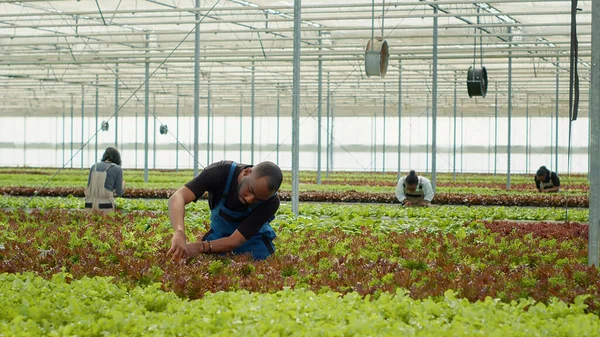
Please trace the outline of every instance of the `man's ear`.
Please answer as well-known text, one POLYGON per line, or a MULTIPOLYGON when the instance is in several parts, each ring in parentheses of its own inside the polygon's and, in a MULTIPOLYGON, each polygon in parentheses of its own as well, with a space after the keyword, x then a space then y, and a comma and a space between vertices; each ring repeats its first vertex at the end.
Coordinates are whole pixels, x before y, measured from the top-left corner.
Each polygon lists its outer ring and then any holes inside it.
POLYGON ((244 177, 250 175, 252 171, 252 168, 250 167, 246 167, 248 168, 244 168, 241 172, 241 176, 244 177))

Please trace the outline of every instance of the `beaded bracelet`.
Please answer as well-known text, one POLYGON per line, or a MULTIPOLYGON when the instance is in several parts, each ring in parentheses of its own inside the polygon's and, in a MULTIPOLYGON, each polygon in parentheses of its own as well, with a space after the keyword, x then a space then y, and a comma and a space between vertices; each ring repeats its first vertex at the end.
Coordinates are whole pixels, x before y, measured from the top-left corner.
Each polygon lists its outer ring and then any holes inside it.
POLYGON ((211 241, 207 241, 207 242, 209 245, 208 253, 211 253, 212 251, 212 243, 211 241))

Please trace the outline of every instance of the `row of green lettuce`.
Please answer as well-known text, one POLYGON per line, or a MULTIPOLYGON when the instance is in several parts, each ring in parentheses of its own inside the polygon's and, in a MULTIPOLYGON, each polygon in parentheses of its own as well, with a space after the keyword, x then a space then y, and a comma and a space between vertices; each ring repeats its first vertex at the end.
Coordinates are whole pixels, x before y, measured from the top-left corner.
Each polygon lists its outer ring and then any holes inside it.
MULTIPOLYGON (((477 220, 486 220, 469 208, 463 207, 457 212, 447 207, 448 216, 444 216, 444 210, 437 210, 437 214, 427 213, 427 209, 409 210, 397 212, 392 209, 386 210, 384 206, 375 206, 371 209, 365 206, 358 206, 355 211, 352 205, 341 206, 312 204, 301 206, 301 215, 295 216, 292 211, 290 203, 283 203, 280 208, 275 218, 270 224, 276 229, 295 231, 308 230, 329 231, 337 228, 347 233, 361 233, 365 227, 376 232, 409 231, 424 230, 430 232, 454 233, 459 232, 463 235, 479 228, 477 220), (375 216, 375 214, 389 214, 395 217, 385 216, 375 216)), ((163 225, 169 227, 166 201, 153 200, 150 204, 147 199, 133 200, 120 199, 128 203, 134 201, 125 208, 129 214, 153 212, 160 218, 163 225)), ((210 214, 207 202, 200 202, 186 206, 186 223, 189 228, 206 227, 210 222, 210 214)), ((38 210, 42 211, 83 209, 83 204, 75 198, 60 201, 54 200, 59 198, 36 198, 32 205, 38 210)), ((0 200, 0 208, 15 210, 21 200, 13 197, 5 197, 0 200)), ((561 217, 560 212, 554 212, 549 208, 545 213, 537 212, 538 217, 542 217, 556 219, 561 217)), ((524 213, 512 212, 513 217, 525 217, 529 212, 532 218, 536 215, 530 209, 522 208, 524 213)), ((489 220, 505 218, 502 212, 489 213, 489 220)), ((587 218, 587 214, 579 210, 578 219, 587 218)), ((485 207, 481 207, 481 211, 489 211, 485 207)), ((159 220, 151 220, 152 224, 159 220)))
MULTIPOLYGON (((338 177, 323 178, 323 184, 316 184, 316 172, 304 172, 301 177, 300 191, 350 191, 378 193, 393 193, 395 189, 396 178, 395 174, 376 174, 368 176, 354 173, 336 173, 338 177)), ((530 176, 519 176, 511 177, 512 189, 506 192, 505 177, 501 179, 493 176, 466 175, 454 182, 451 176, 438 175, 437 193, 469 193, 488 194, 500 191, 511 194, 535 193, 535 186, 530 176)), ((53 177, 54 172, 47 170, 34 170, 18 169, 14 170, 0 169, 0 186, 57 187, 84 187, 87 181, 88 170, 65 170, 53 177)), ((126 171, 124 178, 128 187, 135 188, 178 188, 193 178, 193 172, 167 172, 151 171, 148 182, 144 181, 143 171, 126 171)), ((563 186, 570 187, 561 193, 572 195, 586 194, 588 187, 587 178, 582 176, 568 177, 563 177, 563 186)), ((287 171, 280 190, 287 191, 291 190, 291 178, 287 171)))
MULTIPOLYGON (((362 204, 302 203, 299 208, 299 216, 312 218, 319 217, 323 219, 330 218, 344 220, 371 218, 375 220, 404 220, 416 218, 465 220, 463 221, 480 220, 543 220, 587 222, 589 211, 585 209, 514 207, 492 206, 440 206, 424 208, 408 208, 392 204, 362 204)), ((15 197, 5 196, 0 199, 0 208, 13 209, 21 208, 26 209, 36 208, 41 209, 84 209, 84 202, 82 198, 68 197, 15 197)), ((126 212, 139 211, 168 211, 168 201, 164 199, 133 199, 117 198, 116 201, 118 209, 126 212)), ((207 201, 200 201, 186 205, 186 211, 208 215, 209 210, 207 201)), ((292 216, 291 204, 283 201, 277 215, 286 219, 292 216)))
POLYGON ((596 336, 600 328, 600 319, 596 315, 586 314, 583 299, 578 298, 572 305, 554 299, 548 305, 529 300, 522 300, 506 304, 490 298, 474 303, 455 297, 452 291, 447 291, 443 297, 413 301, 403 289, 391 294, 381 294, 376 298, 364 298, 354 293, 343 295, 333 292, 319 294, 303 290, 285 290, 270 294, 251 293, 244 291, 208 294, 200 300, 190 301, 181 299, 172 293, 161 291, 158 286, 138 287, 131 289, 111 283, 110 278, 99 277, 70 280, 69 275, 62 272, 48 281, 28 273, 22 275, 0 274, 0 335, 16 337, 55 336, 232 336, 237 335, 260 336, 507 336, 596 336))
MULTIPOLYGON (((361 184, 347 184, 341 182, 336 184, 328 184, 300 183, 299 190, 302 192, 312 191, 317 192, 341 192, 354 191, 364 193, 395 193, 396 186, 383 186, 371 185, 372 182, 361 184)), ((535 184, 531 182, 525 186, 517 188, 514 185, 511 190, 506 190, 505 185, 492 187, 464 186, 437 186, 436 193, 483 194, 489 195, 500 192, 511 195, 536 194, 535 184)), ((0 174, 0 186, 10 187, 14 187, 18 186, 39 188, 44 187, 77 187, 84 188, 88 178, 82 178, 74 181, 60 180, 48 181, 38 177, 32 180, 28 178, 24 180, 21 175, 17 176, 12 175, 8 177, 3 177, 0 174)), ((182 181, 160 181, 152 180, 148 182, 132 182, 126 179, 126 188, 164 189, 162 188, 176 189, 187 183, 189 179, 182 181)), ((559 192, 564 195, 586 195, 588 190, 574 189, 569 189, 559 192)), ((284 182, 281 186, 280 191, 291 191, 292 187, 290 182, 284 182)))
MULTIPOLYGON (((339 171, 329 172, 321 171, 321 177, 323 181, 341 182, 350 181, 366 181, 397 182, 398 176, 396 172, 367 172, 369 171, 355 172, 339 171)), ((436 175, 442 181, 449 181, 475 183, 506 183, 506 174, 500 174, 456 173, 456 175, 449 173, 441 173, 439 171, 436 175)), ((193 177, 193 170, 157 170, 149 169, 149 176, 150 180, 166 182, 176 180, 183 182, 193 177)), ((42 168, 0 167, 0 177, 9 175, 22 173, 31 176, 50 177, 60 170, 56 168, 42 168)), ((86 177, 90 168, 79 169, 64 168, 58 174, 61 180, 69 180, 78 181, 82 177, 86 177)), ((144 182, 144 169, 130 169, 128 168, 124 170, 126 179, 137 182, 144 182)), ((516 184, 531 182, 534 174, 511 174, 511 181, 516 184)), ((567 177, 574 183, 579 184, 587 184, 587 175, 573 174, 567 177)), ((317 179, 317 171, 300 171, 299 176, 301 180, 317 179)), ((291 171, 283 171, 284 180, 291 180, 291 171)), ((418 172, 419 174, 427 176, 431 173, 423 172, 418 172)), ((409 172, 402 172, 403 176, 409 172)))

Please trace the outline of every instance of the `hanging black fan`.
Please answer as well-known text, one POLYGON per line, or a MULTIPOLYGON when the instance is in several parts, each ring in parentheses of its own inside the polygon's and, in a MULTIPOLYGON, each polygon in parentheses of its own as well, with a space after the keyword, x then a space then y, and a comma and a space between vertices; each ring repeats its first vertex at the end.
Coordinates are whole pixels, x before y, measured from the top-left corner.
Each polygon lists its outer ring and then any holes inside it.
POLYGON ((480 68, 469 67, 467 77, 467 84, 469 97, 478 96, 485 97, 487 92, 487 84, 488 86, 487 73, 485 66, 480 68))
POLYGON ((159 129, 160 134, 162 135, 166 135, 168 132, 168 126, 166 125, 161 125, 159 129))
POLYGON ((109 129, 109 123, 106 121, 102 121, 101 126, 101 130, 104 131, 108 131, 109 129))
POLYGON ((479 13, 479 6, 477 9, 477 26, 475 27, 474 42, 474 52, 473 65, 468 69, 467 78, 467 86, 469 97, 478 96, 485 98, 487 91, 488 82, 487 71, 485 67, 483 67, 482 62, 483 57, 482 54, 482 49, 481 34, 480 37, 480 67, 476 69, 476 48, 477 30, 479 27, 480 22, 479 13))

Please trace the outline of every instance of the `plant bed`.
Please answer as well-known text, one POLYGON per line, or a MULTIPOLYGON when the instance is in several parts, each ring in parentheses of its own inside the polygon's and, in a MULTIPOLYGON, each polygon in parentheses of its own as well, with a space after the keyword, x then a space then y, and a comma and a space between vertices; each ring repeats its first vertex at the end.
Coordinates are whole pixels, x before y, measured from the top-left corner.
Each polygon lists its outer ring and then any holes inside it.
POLYGON ((170 292, 163 292, 155 286, 129 288, 122 284, 114 284, 110 278, 97 277, 75 280, 67 273, 59 273, 47 281, 29 273, 22 275, 0 274, 0 287, 3 295, 0 299, 0 335, 11 336, 147 336, 204 335, 234 336, 238 335, 259 336, 446 336, 594 336, 600 328, 600 318, 586 313, 585 297, 579 297, 571 305, 555 299, 546 305, 527 298, 507 304, 490 298, 472 303, 457 297, 453 291, 446 291, 443 296, 421 300, 412 300, 407 292, 400 289, 393 293, 380 293, 375 296, 363 297, 356 293, 340 294, 332 291, 315 292, 304 290, 285 290, 272 293, 252 293, 241 291, 210 293, 196 301, 183 300, 170 292))
MULTIPOLYGON (((464 193, 436 193, 433 204, 464 205, 492 205, 515 206, 560 207, 588 207, 588 197, 557 194, 527 194, 523 195, 513 194, 506 194, 484 195, 464 193)), ((349 202, 372 203, 399 203, 394 193, 369 193, 353 191, 335 192, 308 192, 300 192, 300 201, 319 202, 349 202)), ((61 187, 45 188, 23 187, 12 186, 14 187, 0 187, 0 194, 12 196, 68 196, 83 197, 83 187, 61 187)), ((123 198, 168 198, 177 190, 172 188, 156 189, 127 188, 123 198)), ((287 191, 279 191, 280 200, 287 201, 291 200, 291 193, 287 191)))
MULTIPOLYGON (((583 235, 568 236, 558 232, 546 231, 544 235, 524 234, 516 230, 495 230, 486 228, 485 222, 476 222, 444 232, 435 229, 438 223, 427 221, 421 225, 405 229, 401 226, 394 230, 362 226, 357 221, 354 228, 320 225, 321 220, 299 219, 306 224, 303 228, 282 223, 275 225, 277 253, 265 261, 250 261, 248 256, 227 256, 201 255, 184 265, 173 263, 166 256, 172 234, 167 214, 157 213, 103 214, 94 212, 40 211, 29 214, 22 212, 0 212, 0 240, 2 247, 0 258, 0 272, 7 273, 33 272, 46 278, 61 272, 67 272, 75 279, 98 276, 110 276, 117 282, 134 286, 144 286, 159 282, 163 289, 191 299, 202 298, 208 292, 245 290, 253 292, 271 293, 287 289, 305 289, 317 292, 332 290, 343 294, 355 292, 363 296, 406 289, 414 300, 444 296, 446 291, 453 290, 457 297, 473 301, 484 300, 487 296, 507 302, 527 297, 547 304, 555 297, 572 304, 579 295, 592 295, 584 300, 591 312, 600 313, 600 274, 598 269, 587 266, 587 241, 583 235)), ((192 221, 188 218, 188 238, 198 238, 207 230, 207 220, 192 221)))

